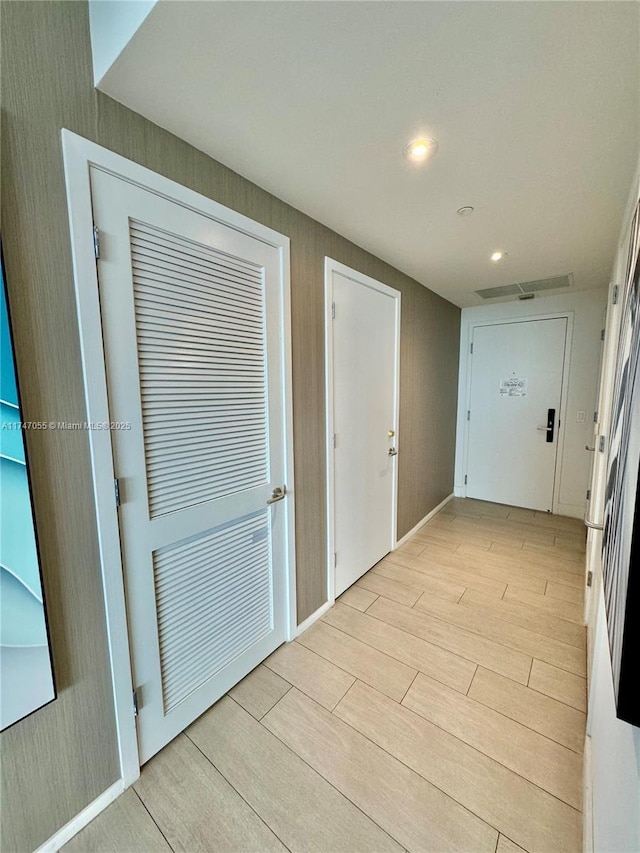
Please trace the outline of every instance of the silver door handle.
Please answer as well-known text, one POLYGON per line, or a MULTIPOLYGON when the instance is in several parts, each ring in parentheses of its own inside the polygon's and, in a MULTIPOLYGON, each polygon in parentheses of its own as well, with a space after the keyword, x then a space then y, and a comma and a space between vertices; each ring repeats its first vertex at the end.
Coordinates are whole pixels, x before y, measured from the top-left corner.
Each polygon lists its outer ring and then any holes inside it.
POLYGON ((396 448, 392 447, 393 448, 389 448, 388 453, 389 456, 394 456, 398 454, 398 452, 396 448))
POLYGON ((585 450, 590 452, 594 452, 595 451, 595 447, 590 447, 587 445, 585 445, 585 450))
POLYGON ((269 505, 284 499, 286 495, 286 485, 281 487, 275 487, 272 492, 271 498, 267 499, 266 503, 269 505))
POLYGON ((603 529, 603 525, 600 525, 593 522, 588 519, 585 514, 584 523, 587 528, 602 531, 603 529))

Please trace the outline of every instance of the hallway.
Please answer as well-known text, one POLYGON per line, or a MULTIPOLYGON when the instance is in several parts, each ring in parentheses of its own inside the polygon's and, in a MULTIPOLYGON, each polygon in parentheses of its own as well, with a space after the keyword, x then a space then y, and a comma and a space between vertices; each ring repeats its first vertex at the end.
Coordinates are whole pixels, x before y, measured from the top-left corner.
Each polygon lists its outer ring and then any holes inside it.
POLYGON ((582 849, 582 751, 585 733, 586 685, 585 629, 582 625, 584 530, 581 521, 471 500, 455 499, 406 543, 375 566, 338 600, 337 604, 293 643, 283 646, 143 768, 140 780, 64 848, 69 853, 137 851, 324 851, 439 851, 576 853, 582 849))

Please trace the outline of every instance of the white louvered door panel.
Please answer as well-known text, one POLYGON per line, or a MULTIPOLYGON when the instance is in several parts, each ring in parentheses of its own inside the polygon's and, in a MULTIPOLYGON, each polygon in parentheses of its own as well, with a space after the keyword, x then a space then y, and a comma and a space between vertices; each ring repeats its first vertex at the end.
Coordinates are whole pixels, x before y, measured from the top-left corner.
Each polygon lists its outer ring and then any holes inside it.
POLYGON ((286 639, 287 531, 284 503, 266 504, 274 488, 286 484, 283 406, 282 260, 279 249, 169 199, 97 169, 90 170, 95 221, 101 233, 100 296, 111 421, 132 425, 112 432, 112 444, 121 497, 120 523, 131 648, 139 708, 138 737, 141 762, 145 762, 286 639))
POLYGON ((267 411, 263 268, 234 259, 154 227, 134 220, 129 224, 141 396, 150 514, 154 517, 268 482, 267 411))

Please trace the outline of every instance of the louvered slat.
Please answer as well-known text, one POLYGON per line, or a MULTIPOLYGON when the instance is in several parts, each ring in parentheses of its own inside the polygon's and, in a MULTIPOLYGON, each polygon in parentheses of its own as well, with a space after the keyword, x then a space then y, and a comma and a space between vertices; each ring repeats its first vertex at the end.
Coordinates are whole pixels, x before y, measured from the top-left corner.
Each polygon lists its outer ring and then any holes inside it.
MULTIPOLYGON (((187 567, 194 588, 203 579, 208 584, 210 568, 210 556, 208 543, 204 543, 199 549, 194 549, 193 553, 188 552, 181 557, 176 556, 173 564, 174 574, 165 577, 157 580, 157 589, 162 591, 165 596, 170 592, 177 600, 185 595, 191 597, 191 586, 185 589, 181 579, 187 567)), ((217 559, 221 561, 233 561, 237 549, 235 544, 232 542, 220 548, 217 554, 217 559)), ((233 581, 231 563, 227 563, 227 573, 228 580, 233 581)))
POLYGON ((256 299, 242 300, 236 298, 224 289, 216 287, 214 282, 208 282, 199 280, 190 286, 188 280, 164 282, 158 277, 153 291, 150 290, 151 279, 143 280, 134 269, 136 276, 140 283, 139 290, 140 296, 149 302, 157 302, 159 298, 167 299, 166 307, 174 309, 178 307, 170 300, 175 300, 175 286, 181 286, 182 291, 186 297, 199 303, 203 309, 212 309, 215 315, 218 310, 218 303, 222 298, 227 305, 230 318, 241 316, 249 309, 254 309, 260 305, 260 301, 256 299), (208 284, 211 286, 205 299, 199 299, 198 291, 208 284))
POLYGON ((265 330, 263 268, 138 221, 130 220, 130 237, 149 508, 151 518, 268 482, 267 408, 265 372, 265 330))
POLYGON ((158 263, 164 269, 171 270, 186 266, 192 275, 202 274, 208 276, 216 273, 220 275, 222 280, 231 283, 247 283, 251 286, 255 286, 255 266, 249 262, 218 251, 212 251, 210 247, 195 242, 180 235, 175 235, 147 224, 140 223, 138 228, 133 220, 130 224, 131 241, 137 255, 133 257, 134 264, 137 256, 147 260, 149 264, 158 263))
MULTIPOLYGON (((244 478, 240 479, 231 471, 222 483, 234 491, 243 490, 250 487, 251 478, 256 476, 256 467, 250 467, 247 474, 244 478)), ((209 472, 204 472, 202 477, 198 480, 194 481, 192 491, 194 498, 198 498, 203 495, 206 495, 208 487, 207 482, 211 476, 209 472)), ((176 488, 167 490, 166 494, 158 495, 157 493, 153 495, 159 506, 166 506, 166 501, 175 499, 176 488)))
MULTIPOLYGON (((228 590, 212 587, 208 575, 199 578, 199 583, 193 585, 192 595, 186 591, 180 596, 173 595, 170 615, 164 615, 158 623, 166 638, 170 632, 175 631, 180 646, 190 643, 194 637, 199 638, 201 634, 199 623, 202 617, 219 603, 228 600, 228 590), (188 620, 188 629, 184 631, 184 625, 188 620)), ((243 586, 243 581, 246 576, 251 574, 255 568, 263 559, 263 555, 257 554, 252 561, 246 561, 246 555, 242 555, 242 560, 238 562, 235 572, 228 569, 225 578, 228 586, 232 586, 235 594, 239 594, 243 586)), ((180 647, 176 644, 176 650, 180 647)))
POLYGON ((269 516, 266 510, 252 516, 154 552, 153 558, 164 704, 166 714, 194 690, 214 675, 231 659, 242 652, 272 629, 271 582, 269 516))
MULTIPOLYGON (((195 486, 205 480, 210 480, 211 476, 216 476, 223 471, 227 471, 227 477, 230 478, 237 475, 235 469, 238 463, 238 459, 242 459, 245 462, 241 476, 246 476, 246 469, 252 468, 253 469, 259 468, 262 464, 262 458, 259 454, 254 457, 247 457, 243 454, 237 454, 227 462, 225 468, 213 459, 209 465, 204 465, 199 471, 199 475, 192 478, 191 483, 195 486)), ((179 465, 171 468, 166 468, 165 477, 160 487, 164 487, 164 481, 166 480, 167 488, 171 487, 173 491, 181 487, 183 476, 182 470, 184 466, 184 460, 181 460, 179 465)))

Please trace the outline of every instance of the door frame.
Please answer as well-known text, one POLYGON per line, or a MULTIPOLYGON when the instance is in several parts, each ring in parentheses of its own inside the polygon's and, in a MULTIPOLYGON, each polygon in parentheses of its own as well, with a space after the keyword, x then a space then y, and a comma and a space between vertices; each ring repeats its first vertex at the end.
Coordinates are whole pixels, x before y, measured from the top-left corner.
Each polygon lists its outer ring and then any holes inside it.
MULTIPOLYGON (((278 249, 280 261, 280 311, 283 333, 279 355, 282 367, 285 451, 285 481, 290 499, 285 502, 287 555, 287 640, 296 635, 295 506, 293 439, 290 286, 290 242, 289 238, 226 207, 68 130, 62 129, 61 134, 82 367, 88 424, 105 424, 109 422, 106 369, 102 335, 97 268, 94 244, 90 170, 93 166, 191 209, 278 249)), ((88 433, 104 601, 121 773, 124 787, 130 786, 141 774, 132 694, 133 685, 118 514, 114 492, 114 463, 109 429, 89 429, 88 433)))
MULTIPOLYGON (((326 479, 327 483, 326 499, 327 525, 327 601, 324 610, 329 609, 335 601, 335 492, 334 465, 335 449, 333 445, 334 423, 334 407, 333 403, 334 389, 332 278, 334 273, 338 273, 360 285, 368 287, 393 298, 396 303, 395 332, 395 364, 394 379, 395 389, 394 402, 396 429, 395 446, 399 450, 400 338, 401 324, 401 292, 382 283, 325 255, 325 412, 326 479)), ((393 476, 392 514, 392 535, 391 550, 395 549, 397 542, 398 468, 398 458, 396 455, 393 476)))
MULTIPOLYGON (((467 412, 470 408, 472 373, 472 356, 471 348, 476 327, 501 325, 553 319, 566 319, 567 323, 564 352, 560 409, 560 424, 557 435, 557 449, 554 470, 554 484, 552 502, 552 512, 556 514, 560 504, 560 497, 562 462, 564 454, 566 426, 567 418, 565 414, 567 409, 574 320, 574 311, 569 310, 553 313, 525 315, 472 321, 468 326, 466 346, 464 404, 463 412, 467 412)), ((463 469, 462 476, 464 477, 468 468, 469 434, 470 423, 465 415, 464 419, 462 453, 463 469)), ((460 497, 467 497, 466 483, 462 483, 460 497)))

